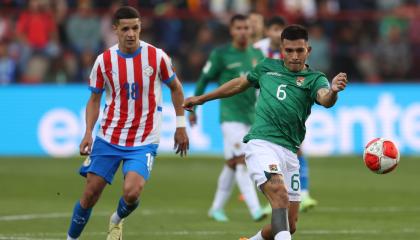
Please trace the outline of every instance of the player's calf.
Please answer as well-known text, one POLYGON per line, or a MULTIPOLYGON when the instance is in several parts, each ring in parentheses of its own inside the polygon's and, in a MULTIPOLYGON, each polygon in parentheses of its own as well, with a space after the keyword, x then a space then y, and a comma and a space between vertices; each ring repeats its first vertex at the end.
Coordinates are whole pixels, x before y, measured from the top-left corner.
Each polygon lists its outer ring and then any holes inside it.
POLYGON ((287 190, 284 183, 282 175, 276 174, 267 174, 267 181, 262 185, 262 189, 264 193, 268 199, 272 207, 272 219, 271 224, 272 234, 275 240, 286 240, 291 239, 291 234, 289 224, 289 218, 288 213, 289 203, 287 190))
POLYGON ((80 200, 80 204, 83 208, 87 209, 88 208, 92 208, 96 203, 100 197, 102 193, 102 192, 106 185, 106 181, 101 177, 94 174, 88 173, 87 177, 87 181, 84 192, 81 199, 80 200))

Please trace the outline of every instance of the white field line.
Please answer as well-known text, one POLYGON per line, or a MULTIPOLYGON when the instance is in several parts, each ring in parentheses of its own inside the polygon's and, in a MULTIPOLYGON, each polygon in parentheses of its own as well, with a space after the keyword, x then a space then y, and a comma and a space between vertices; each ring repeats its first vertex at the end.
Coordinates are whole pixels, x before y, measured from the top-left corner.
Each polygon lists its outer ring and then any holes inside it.
MULTIPOLYGON (((347 207, 318 207, 313 210, 319 213, 384 213, 420 213, 420 207, 347 207)), ((5 221, 23 221, 27 220, 50 219, 67 218, 71 217, 71 212, 59 212, 55 213, 48 213, 30 214, 12 215, 8 215, 0 216, 0 222, 5 221)), ((147 216, 154 215, 164 214, 175 215, 206 215, 206 210, 201 211, 197 210, 185 209, 140 209, 138 214, 147 216)), ((107 216, 111 215, 112 211, 106 212, 93 212, 94 216, 107 216)), ((231 211, 237 213, 240 212, 248 212, 245 208, 241 209, 237 209, 231 211)))
POLYGON ((65 238, 46 238, 44 237, 40 238, 26 237, 12 236, 4 235, 0 235, 0 240, 61 240, 65 238))
MULTIPOLYGON (((240 233, 231 231, 209 231, 211 230, 203 231, 197 231, 182 230, 178 231, 157 231, 153 232, 147 231, 141 232, 141 235, 156 236, 217 236, 229 234, 230 235, 238 235, 238 237, 244 235, 251 235, 251 232, 244 233, 240 233)), ((298 234, 305 235, 316 235, 320 236, 325 235, 375 235, 384 234, 384 231, 374 230, 366 230, 344 229, 333 230, 323 229, 318 230, 300 230, 298 234)), ((51 233, 46 232, 44 233, 33 233, 11 234, 10 235, 4 234, 0 234, 0 240, 36 240, 40 239, 47 240, 54 240, 63 239, 66 234, 61 232, 51 233)), ((420 229, 402 229, 396 230, 387 231, 386 234, 396 235, 413 234, 420 233, 420 229)), ((88 232, 84 233, 84 236, 105 236, 107 232, 88 232)), ((130 232, 124 232, 124 235, 129 236, 138 236, 140 233, 130 232)))

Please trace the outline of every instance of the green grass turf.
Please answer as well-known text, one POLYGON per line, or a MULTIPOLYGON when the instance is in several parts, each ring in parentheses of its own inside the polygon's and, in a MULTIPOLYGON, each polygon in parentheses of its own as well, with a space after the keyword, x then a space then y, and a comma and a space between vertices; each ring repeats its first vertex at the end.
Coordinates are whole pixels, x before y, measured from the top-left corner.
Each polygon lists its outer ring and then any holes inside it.
MULTIPOLYGON (((402 157, 400 165, 395 171, 385 175, 377 175, 368 171, 359 157, 331 157, 327 158, 309 158, 312 196, 319 201, 319 206, 309 212, 300 214, 297 232, 293 239, 304 240, 316 239, 329 240, 420 240, 420 157, 402 157)), ((128 218, 125 224, 125 240, 136 239, 158 240, 165 239, 177 240, 208 239, 237 239, 241 236, 250 236, 257 232, 263 224, 269 223, 269 218, 260 223, 252 222, 243 202, 237 200, 238 192, 234 192, 226 210, 231 222, 224 224, 214 222, 206 217, 207 210, 211 203, 218 175, 223 163, 222 158, 192 156, 185 159, 172 156, 159 156, 155 163, 151 179, 143 193, 140 208, 128 218)), ((77 175, 77 170, 82 158, 61 159, 21 157, 17 158, 2 158, 0 160, 0 239, 30 240, 35 239, 64 239, 68 227, 70 215, 75 201, 80 197, 85 180, 77 175)), ((116 177, 114 184, 108 187, 97 205, 81 239, 105 239, 109 215, 114 211, 121 192, 122 177, 120 172, 116 177)))

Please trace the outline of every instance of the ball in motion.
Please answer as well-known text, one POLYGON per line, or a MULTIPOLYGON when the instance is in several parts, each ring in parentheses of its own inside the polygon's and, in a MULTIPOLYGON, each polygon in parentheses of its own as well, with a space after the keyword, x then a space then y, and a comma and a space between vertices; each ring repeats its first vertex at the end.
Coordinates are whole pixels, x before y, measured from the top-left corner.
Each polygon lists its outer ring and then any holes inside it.
POLYGON ((370 141, 366 146, 364 150, 363 158, 366 166, 372 171, 378 174, 385 174, 390 172, 396 168, 399 162, 400 156, 399 151, 396 145, 393 141, 387 139, 381 138, 377 138, 370 141))

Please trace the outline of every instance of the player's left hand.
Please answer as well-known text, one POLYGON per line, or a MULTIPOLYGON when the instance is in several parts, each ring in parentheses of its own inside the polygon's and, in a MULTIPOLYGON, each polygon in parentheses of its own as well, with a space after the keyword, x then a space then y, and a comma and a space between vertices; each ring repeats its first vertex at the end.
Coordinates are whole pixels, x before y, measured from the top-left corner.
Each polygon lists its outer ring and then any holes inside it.
POLYGON ((189 148, 189 141, 187 133, 185 127, 178 127, 180 128, 176 128, 176 131, 174 137, 174 149, 176 150, 176 154, 180 153, 181 156, 186 156, 189 148))
POLYGON ((335 76, 332 81, 331 90, 336 93, 345 89, 346 86, 348 81, 347 78, 347 74, 342 72, 341 72, 335 76))

